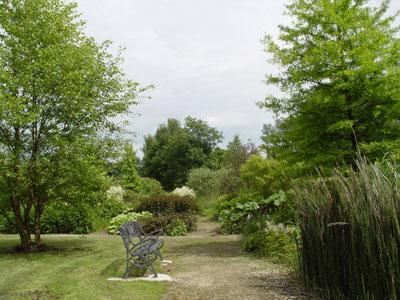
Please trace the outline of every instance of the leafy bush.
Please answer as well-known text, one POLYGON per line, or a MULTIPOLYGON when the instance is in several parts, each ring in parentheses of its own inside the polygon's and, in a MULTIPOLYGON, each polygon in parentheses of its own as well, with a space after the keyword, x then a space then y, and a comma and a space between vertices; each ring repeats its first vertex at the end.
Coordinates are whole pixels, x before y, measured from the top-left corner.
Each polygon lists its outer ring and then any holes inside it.
POLYGON ((48 205, 44 211, 41 220, 41 229, 42 233, 66 233, 85 234, 91 232, 93 229, 93 218, 90 212, 90 208, 83 206, 73 206, 69 204, 63 203, 53 203, 48 205))
POLYGON ((186 186, 182 186, 181 188, 175 188, 172 192, 173 195, 177 195, 183 197, 188 196, 194 198, 195 198, 196 194, 195 194, 194 190, 193 190, 186 186))
POLYGON ((185 222, 179 218, 176 218, 171 222, 167 224, 164 232, 168 235, 171 236, 182 236, 186 235, 188 231, 187 226, 185 222))
POLYGON ((142 177, 139 181, 138 194, 141 195, 147 196, 152 195, 159 195, 164 193, 161 183, 155 179, 146 177, 142 177))
POLYGON ((157 230, 162 229, 166 235, 172 235, 176 236, 179 234, 184 235, 188 232, 191 232, 197 229, 196 223, 197 219, 195 215, 189 214, 180 214, 174 213, 170 214, 153 216, 153 218, 144 220, 141 224, 146 232, 151 232, 157 230), (183 226, 182 224, 186 224, 185 225, 186 230, 182 230, 183 226), (178 229, 174 230, 174 227, 178 227, 178 229))
POLYGON ((264 158, 258 155, 252 155, 241 168, 241 179, 245 186, 247 190, 254 192, 267 197, 274 193, 274 192, 282 189, 286 190, 288 187, 288 180, 285 176, 283 170, 285 166, 281 161, 278 161, 264 158))
MULTIPOLYGON (((86 234, 94 230, 92 209, 88 206, 74 206, 68 203, 59 202, 55 202, 47 205, 42 215, 41 222, 41 233, 65 233, 86 234)), ((0 217, 0 232, 5 233, 16 233, 17 231, 14 224, 14 215, 10 213, 8 216, 12 223, 8 222, 4 217, 0 217)), ((30 225, 33 229, 34 224, 33 223, 34 211, 32 211, 30 218, 30 225)))
POLYGON ((244 226, 242 236, 242 244, 245 250, 249 252, 255 252, 261 256, 270 258, 274 263, 281 263, 294 266, 297 258, 297 250, 296 243, 299 233, 298 227, 292 226, 288 226, 281 224, 274 224, 271 222, 265 220, 265 218, 259 218, 249 222, 244 226))
MULTIPOLYGON (((240 233, 242 228, 247 221, 259 215, 267 215, 272 221, 279 210, 288 207, 288 199, 286 193, 280 191, 267 198, 264 198, 257 194, 234 194, 223 196, 218 199, 217 210, 218 218, 221 223, 221 228, 224 233, 240 233)), ((284 216, 287 214, 281 214, 284 216)))
POLYGON ((220 172, 211 170, 208 168, 203 167, 201 168, 192 169, 189 174, 187 184, 190 188, 194 190, 197 196, 203 198, 212 198, 217 196, 220 194, 221 184, 220 176, 220 172))
POLYGON ((317 180, 304 184, 296 189, 299 200, 298 209, 298 224, 301 231, 300 270, 305 280, 321 288, 327 289, 331 295, 337 298, 362 299, 396 299, 400 297, 400 269, 399 265, 400 241, 400 205, 400 168, 396 165, 389 164, 381 165, 375 164, 369 165, 365 162, 358 162, 358 170, 338 171, 329 178, 317 180))
POLYGON ((188 196, 183 197, 175 195, 156 195, 152 196, 141 198, 136 210, 139 211, 149 211, 155 215, 175 213, 193 213, 198 211, 198 207, 195 201, 192 197, 188 196))
POLYGON ((132 212, 128 212, 120 214, 115 217, 111 219, 110 223, 107 229, 108 232, 112 234, 117 234, 119 233, 119 229, 125 222, 132 221, 137 221, 141 222, 152 218, 153 215, 149 212, 145 211, 143 211, 138 213, 132 212))
POLYGON ((137 206, 136 211, 148 211, 152 213, 154 217, 143 224, 146 231, 153 231, 157 229, 163 229, 164 232, 169 235, 186 234, 186 232, 190 232, 196 229, 196 218, 194 213, 198 211, 197 205, 194 199, 188 196, 182 197, 175 195, 156 195, 158 196, 153 196, 142 198, 137 206))

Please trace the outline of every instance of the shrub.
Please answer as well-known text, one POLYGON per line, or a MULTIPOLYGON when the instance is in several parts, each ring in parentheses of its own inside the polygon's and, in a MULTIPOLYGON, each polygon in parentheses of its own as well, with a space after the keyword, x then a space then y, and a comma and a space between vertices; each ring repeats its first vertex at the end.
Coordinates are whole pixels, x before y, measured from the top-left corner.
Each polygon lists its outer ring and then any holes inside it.
POLYGON ((85 206, 73 206, 67 203, 52 203, 47 206, 43 213, 41 220, 41 229, 42 233, 66 233, 85 234, 91 232, 93 229, 93 219, 90 212, 89 208, 85 206))
POLYGON ((192 169, 189 174, 187 184, 190 188, 194 190, 197 196, 203 198, 212 198, 218 196, 220 192, 221 187, 220 172, 211 170, 208 168, 203 167, 201 168, 192 169))
POLYGON ((141 222, 152 218, 153 215, 149 212, 145 211, 143 211, 138 213, 132 212, 128 212, 120 214, 115 217, 111 219, 110 223, 107 229, 108 232, 112 234, 117 234, 119 233, 119 229, 125 222, 132 221, 137 221, 141 222))
POLYGON ((299 233, 298 227, 292 226, 287 226, 283 224, 274 224, 271 222, 265 220, 265 218, 260 218, 248 222, 243 228, 242 239, 242 244, 245 250, 249 252, 254 252, 264 257, 268 257, 272 262, 277 263, 290 265, 294 266, 297 258, 297 250, 296 243, 299 233))
POLYGON ((285 190, 289 187, 288 180, 283 173, 284 165, 281 161, 278 161, 264 158, 258 155, 252 155, 241 168, 241 179, 244 184, 245 188, 253 192, 259 193, 265 197, 268 197, 276 191, 283 189, 285 190))
POLYGON ((107 190, 106 194, 106 198, 111 201, 115 201, 122 202, 125 192, 124 188, 118 185, 119 186, 112 186, 107 190))
POLYGON ((181 232, 183 235, 189 232, 196 230, 196 221, 197 219, 195 215, 189 214, 179 214, 173 213, 175 214, 171 214, 163 215, 153 216, 153 218, 144 220, 141 224, 146 232, 151 232, 157 230, 162 229, 166 235, 171 235, 171 230, 175 227, 173 226, 184 227, 178 224, 184 224, 186 228, 185 232, 179 229, 174 232, 175 236, 177 235, 177 232, 181 232))
POLYGON ((183 197, 175 195, 155 195, 153 196, 145 197, 141 199, 136 209, 138 211, 148 211, 156 215, 162 214, 177 213, 193 213, 199 211, 196 203, 192 197, 186 196, 183 197))
POLYGON ((161 183, 155 179, 151 178, 143 177, 144 178, 140 178, 139 183, 138 190, 138 194, 147 196, 152 195, 159 195, 164 193, 161 183))
POLYGON ((143 225, 146 231, 153 231, 157 229, 161 229, 168 235, 186 234, 186 232, 190 232, 196 230, 196 218, 194 213, 198 211, 197 205, 194 199, 188 196, 182 197, 175 195, 156 195, 158 196, 153 196, 142 198, 136 209, 138 211, 148 211, 152 213, 154 217, 146 221, 143 225), (187 229, 183 230, 184 226, 187 229))
POLYGON ((280 191, 267 198, 262 197, 258 194, 234 194, 223 196, 218 199, 217 210, 218 218, 221 223, 221 228, 224 233, 240 233, 244 224, 249 220, 260 215, 267 215, 271 220, 288 221, 291 220, 284 220, 284 216, 292 216, 288 213, 282 213, 281 210, 289 210, 288 198, 285 192, 280 191))
POLYGON ((305 184, 297 188, 297 194, 299 198, 298 211, 298 224, 301 231, 300 270, 305 280, 321 288, 327 289, 331 295, 338 298, 361 299, 396 299, 400 297, 400 226, 400 186, 399 167, 391 164, 381 165, 369 165, 365 162, 358 162, 358 170, 351 170, 344 172, 337 171, 332 177, 305 184))
POLYGON ((172 236, 182 236, 186 235, 188 231, 186 223, 181 219, 179 218, 175 218, 177 219, 173 219, 173 221, 167 224, 164 231, 167 235, 172 236))
POLYGON ((194 190, 193 190, 186 186, 182 186, 184 187, 174 189, 172 192, 173 195, 177 195, 183 197, 187 196, 190 197, 195 198, 196 194, 195 194, 194 190))

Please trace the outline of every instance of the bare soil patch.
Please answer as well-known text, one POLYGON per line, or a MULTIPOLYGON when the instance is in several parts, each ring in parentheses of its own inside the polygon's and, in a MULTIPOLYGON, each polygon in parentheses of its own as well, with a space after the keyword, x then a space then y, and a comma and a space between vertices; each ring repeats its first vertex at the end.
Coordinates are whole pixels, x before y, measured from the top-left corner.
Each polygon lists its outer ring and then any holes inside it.
POLYGON ((235 235, 218 235, 218 224, 203 218, 199 222, 199 230, 185 237, 175 238, 166 238, 166 245, 169 255, 168 259, 172 259, 176 268, 172 274, 176 281, 171 283, 163 299, 169 300, 174 299, 281 299, 316 299, 298 283, 290 277, 290 270, 285 267, 270 263, 263 259, 257 258, 242 251, 239 244, 239 237, 235 235))

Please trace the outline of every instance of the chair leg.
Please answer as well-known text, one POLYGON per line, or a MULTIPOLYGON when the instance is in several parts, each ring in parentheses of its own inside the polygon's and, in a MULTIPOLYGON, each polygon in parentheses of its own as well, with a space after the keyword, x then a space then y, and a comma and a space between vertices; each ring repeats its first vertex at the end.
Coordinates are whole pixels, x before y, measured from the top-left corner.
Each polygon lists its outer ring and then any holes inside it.
POLYGON ((148 269, 150 269, 153 273, 154 274, 153 278, 157 278, 158 276, 158 275, 153 265, 151 264, 149 264, 148 269))
POLYGON ((125 279, 127 279, 129 275, 129 263, 128 259, 127 259, 125 271, 123 277, 125 279))
POLYGON ((163 256, 161 254, 159 248, 157 251, 158 256, 159 256, 161 262, 163 260, 163 256))

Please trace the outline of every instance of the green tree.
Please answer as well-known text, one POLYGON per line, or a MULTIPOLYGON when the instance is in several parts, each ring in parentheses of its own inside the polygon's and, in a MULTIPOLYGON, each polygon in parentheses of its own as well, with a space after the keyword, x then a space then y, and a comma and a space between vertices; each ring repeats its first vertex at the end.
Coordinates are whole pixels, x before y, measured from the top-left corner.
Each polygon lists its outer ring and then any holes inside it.
POLYGON ((120 173, 120 177, 124 188, 130 190, 134 191, 138 191, 140 187, 140 177, 138 173, 138 165, 137 160, 136 153, 131 144, 125 144, 124 151, 122 157, 118 164, 118 168, 120 173))
POLYGON ((278 86, 285 96, 281 97, 268 96, 261 106, 270 109, 280 117, 275 126, 268 126, 264 128, 266 147, 269 156, 287 159, 288 163, 304 162, 311 168, 317 166, 330 166, 342 161, 350 163, 360 150, 367 155, 371 145, 376 149, 382 143, 398 140, 400 129, 398 118, 399 113, 400 85, 400 41, 398 36, 399 28, 392 25, 397 16, 385 16, 390 2, 384 0, 379 8, 370 8, 366 0, 293 0, 287 7, 287 14, 292 17, 292 23, 287 26, 280 26, 279 42, 274 42, 270 36, 266 36, 266 50, 272 57, 272 61, 280 66, 280 73, 267 75, 267 83, 278 86))
POLYGON ((142 164, 142 171, 145 176, 154 178, 161 182, 165 189, 170 190, 185 184, 187 180, 188 173, 191 169, 203 166, 207 162, 209 161, 217 145, 222 140, 222 134, 214 128, 210 127, 206 122, 190 117, 186 119, 183 127, 177 119, 169 119, 166 124, 160 125, 155 134, 146 136, 143 150, 144 154, 142 164))
MULTIPOLYGON (((66 176, 74 178, 63 173, 63 166, 76 175, 92 174, 73 167, 75 163, 86 170, 90 170, 91 164, 84 162, 88 157, 81 150, 87 140, 91 140, 100 132, 118 129, 112 121, 116 116, 127 111, 130 105, 136 102, 137 84, 127 80, 119 67, 121 60, 121 56, 113 57, 108 51, 109 42, 97 46, 94 39, 84 36, 83 25, 76 10, 76 4, 65 3, 61 0, 5 0, 0 2, 0 161, 2 170, 0 182, 4 182, 0 194, 6 199, 14 216, 21 243, 21 248, 27 252, 33 249, 30 235, 32 230, 29 225, 30 214, 34 210, 35 234, 35 243, 40 244, 40 219, 46 203, 52 199, 55 189, 52 184, 60 186, 66 176), (74 163, 67 159, 66 153, 74 153, 78 158, 74 163)), ((76 185, 76 190, 81 190, 80 185, 76 185)), ((83 180, 91 179, 79 177, 83 180)))
POLYGON ((222 189, 225 193, 230 193, 235 192, 240 190, 242 183, 240 176, 241 170, 242 165, 246 162, 251 155, 257 154, 258 150, 256 146, 250 141, 245 144, 243 144, 238 135, 235 135, 233 139, 228 143, 227 147, 224 152, 222 159, 222 167, 220 172, 222 189))
POLYGON ((258 155, 252 155, 247 161, 241 168, 241 178, 244 183, 245 188, 252 192, 256 192, 260 194, 265 197, 268 197, 274 193, 280 190, 285 190, 289 188, 288 180, 285 175, 284 172, 286 166, 283 161, 280 161, 269 159, 264 158, 258 155))

